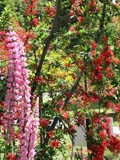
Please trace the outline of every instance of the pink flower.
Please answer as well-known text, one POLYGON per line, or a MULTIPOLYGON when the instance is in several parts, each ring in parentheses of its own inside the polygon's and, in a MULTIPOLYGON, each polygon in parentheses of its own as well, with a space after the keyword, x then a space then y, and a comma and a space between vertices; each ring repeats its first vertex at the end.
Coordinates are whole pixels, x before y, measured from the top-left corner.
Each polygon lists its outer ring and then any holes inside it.
POLYGON ((31 103, 30 96, 31 98, 28 76, 28 71, 26 67, 27 65, 26 60, 23 43, 22 42, 16 33, 10 29, 11 30, 7 33, 6 34, 6 45, 8 49, 9 53, 8 75, 7 84, 7 89, 5 101, 5 105, 3 117, 3 130, 8 134, 5 134, 6 143, 9 145, 16 137, 15 136, 15 125, 16 127, 15 121, 16 117, 19 121, 18 126, 19 130, 19 134, 18 138, 19 142, 18 156, 17 160, 33 160, 34 158, 35 152, 34 147, 35 149, 35 145, 37 130, 39 122, 39 113, 38 108, 37 110, 35 106, 35 110, 31 114, 31 106, 30 101, 31 103))

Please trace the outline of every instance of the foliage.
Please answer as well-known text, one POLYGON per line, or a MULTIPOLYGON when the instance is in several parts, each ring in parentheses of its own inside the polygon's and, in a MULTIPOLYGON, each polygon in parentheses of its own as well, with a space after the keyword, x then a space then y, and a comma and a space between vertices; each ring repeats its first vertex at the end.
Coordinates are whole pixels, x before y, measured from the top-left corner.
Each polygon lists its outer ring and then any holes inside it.
MULTIPOLYGON (((119 2, 115 2, 99 0, 65 0, 61 1, 59 0, 47 1, 29 0, 9 1, 4 1, 1 6, 0 27, 2 40, 0 40, 1 50, 0 54, 1 54, 0 60, 2 60, 1 70, 5 81, 0 80, 0 89, 3 93, 0 98, 0 102, 4 101, 5 94, 7 70, 6 66, 9 59, 9 54, 6 49, 5 42, 4 33, 8 31, 8 27, 12 26, 13 28, 24 43, 28 65, 29 75, 31 90, 31 111, 33 111, 38 98, 39 100, 39 131, 37 134, 38 139, 36 143, 36 152, 35 159, 38 160, 52 160, 57 151, 64 153, 64 148, 66 141, 63 136, 67 134, 70 138, 73 147, 73 143, 74 134, 76 131, 76 125, 78 126, 83 125, 85 131, 89 153, 88 159, 93 160, 103 160, 104 154, 106 149, 110 149, 112 152, 117 153, 120 151, 120 143, 119 138, 112 136, 109 130, 110 128, 107 117, 113 113, 115 118, 119 123, 120 119, 120 104, 119 100, 120 90, 119 86, 120 82, 119 71, 120 73, 120 65, 119 61, 120 57, 119 53, 120 49, 120 37, 119 33, 120 29, 119 23, 120 19, 120 6, 119 2), (111 144, 115 144, 118 144, 116 150, 113 149, 111 144), (88 120, 87 127, 85 123, 86 119, 88 120), (5 62, 4 59, 4 55, 6 55, 5 62)), ((2 112, 6 111, 3 102, 2 104, 2 112)), ((8 159, 12 156, 18 155, 17 150, 14 155, 8 155, 8 159)), ((1 121, 1 129, 2 127, 2 119, 1 121)))

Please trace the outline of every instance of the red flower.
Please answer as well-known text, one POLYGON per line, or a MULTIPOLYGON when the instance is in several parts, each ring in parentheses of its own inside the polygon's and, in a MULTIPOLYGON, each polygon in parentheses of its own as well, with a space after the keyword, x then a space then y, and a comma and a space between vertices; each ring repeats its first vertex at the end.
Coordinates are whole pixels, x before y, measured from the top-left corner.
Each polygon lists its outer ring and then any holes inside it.
POLYGON ((91 45, 92 50, 95 50, 97 46, 97 43, 93 42, 91 45))
POLYGON ((10 160, 16 160, 16 155, 14 153, 10 153, 7 155, 7 159, 10 160))
POLYGON ((43 76, 39 76, 41 77, 35 77, 34 80, 36 83, 45 83, 45 80, 43 76))
POLYGON ((100 145, 101 145, 101 147, 105 149, 106 148, 108 144, 106 140, 103 140, 100 145))
POLYGON ((64 104, 64 101, 61 99, 60 99, 56 102, 56 106, 57 105, 62 108, 63 108, 64 104))
POLYGON ((40 125, 43 127, 48 127, 49 123, 49 120, 48 120, 44 118, 43 117, 40 121, 40 125))
POLYGON ((92 122, 94 123, 92 124, 99 124, 101 121, 101 117, 97 115, 99 114, 95 113, 96 114, 93 118, 92 122))
POLYGON ((115 112, 119 112, 120 110, 120 104, 115 104, 113 109, 114 109, 115 112))
POLYGON ((101 129, 106 129, 107 125, 107 123, 103 122, 101 127, 103 128, 101 129))
POLYGON ((102 145, 101 147, 101 143, 100 145, 91 145, 90 150, 92 151, 93 155, 94 155, 93 160, 103 160, 105 149, 102 145))
POLYGON ((91 7, 95 7, 96 5, 96 4, 95 0, 91 0, 91 7))
POLYGON ((74 4, 75 0, 71 0, 71 4, 74 4))
POLYGON ((34 16, 38 14, 37 7, 38 0, 32 0, 30 3, 28 0, 24 0, 24 4, 25 2, 27 4, 25 12, 26 15, 30 15, 30 16, 34 15, 34 16))
POLYGON ((45 10, 51 18, 55 16, 56 12, 56 9, 53 7, 49 7, 45 8, 45 10))
POLYGON ((84 21, 84 17, 82 16, 80 16, 77 18, 80 23, 82 23, 84 21))
POLYGON ((59 148, 60 147, 60 143, 59 140, 55 139, 56 140, 51 140, 50 145, 51 148, 59 148))
POLYGON ((48 134, 49 139, 50 138, 54 136, 54 132, 53 131, 49 131, 48 134))
POLYGON ((62 116, 66 119, 70 118, 69 117, 69 114, 65 112, 62 112, 62 116))
POLYGON ((96 69, 97 72, 100 72, 102 70, 102 66, 100 65, 96 65, 95 69, 96 69))
POLYGON ((66 94, 65 94, 67 98, 70 98, 71 97, 71 93, 70 92, 66 92, 66 94))
POLYGON ((99 133, 99 137, 104 139, 105 137, 106 139, 106 131, 105 130, 101 130, 99 133))
POLYGON ((76 126, 73 125, 69 127, 68 132, 73 134, 74 133, 76 132, 76 126))
POLYGON ((35 19, 31 20, 30 25, 36 27, 39 23, 39 22, 38 18, 33 18, 35 19))
POLYGON ((98 75, 97 73, 95 77, 96 79, 97 80, 101 80, 103 77, 102 73, 98 73, 98 75))
POLYGON ((84 127, 85 123, 85 117, 81 117, 83 116, 77 118, 77 125, 78 125, 82 124, 84 127))
POLYGON ((108 39, 107 36, 103 36, 103 42, 106 43, 108 39))
POLYGON ((120 139, 117 138, 113 136, 110 136, 110 141, 109 139, 108 144, 109 142, 108 147, 110 150, 111 151, 115 153, 119 153, 120 151, 120 139))

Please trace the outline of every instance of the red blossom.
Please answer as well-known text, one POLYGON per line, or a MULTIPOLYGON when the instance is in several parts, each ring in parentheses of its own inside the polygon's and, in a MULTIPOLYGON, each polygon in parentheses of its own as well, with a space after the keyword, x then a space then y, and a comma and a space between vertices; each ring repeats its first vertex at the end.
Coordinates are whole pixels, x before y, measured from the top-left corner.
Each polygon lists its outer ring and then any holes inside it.
POLYGON ((99 137, 104 139, 105 137, 106 139, 106 131, 104 130, 100 130, 99 135, 99 137))
POLYGON ((80 23, 82 23, 83 22, 85 18, 82 16, 80 16, 77 18, 80 23))
POLYGON ((77 126, 73 125, 69 127, 68 131, 71 135, 72 134, 76 132, 76 127, 77 126))
POLYGON ((53 148, 59 148, 60 147, 60 143, 59 140, 55 139, 56 140, 51 140, 50 143, 50 147, 53 148))
POLYGON ((95 7, 96 5, 96 4, 95 0, 91 0, 91 5, 90 3, 91 7, 95 7))
POLYGON ((96 65, 95 69, 98 73, 99 72, 104 68, 100 65, 96 65))
POLYGON ((71 96, 71 93, 69 92, 68 92, 64 95, 68 98, 72 97, 71 96))
POLYGON ((120 139, 112 135, 111 137, 110 135, 110 138, 108 142, 108 147, 110 150, 111 151, 116 154, 118 154, 120 151, 120 139))
POLYGON ((74 4, 75 0, 71 0, 71 4, 74 4))
POLYGON ((69 114, 66 112, 62 112, 62 117, 63 115, 64 119, 68 119, 69 118, 69 114))
POLYGON ((38 0, 33 0, 30 2, 26 0, 24 3, 26 3, 27 6, 26 7, 25 14, 31 16, 36 16, 38 14, 37 7, 38 0))
POLYGON ((80 124, 84 126, 85 124, 85 117, 81 117, 83 116, 77 118, 77 125, 81 125, 80 124))
POLYGON ((64 100, 62 99, 60 99, 56 102, 56 106, 57 105, 62 108, 63 108, 64 104, 64 100))
POLYGON ((114 107, 114 103, 110 101, 108 102, 107 103, 105 107, 108 108, 106 109, 113 108, 114 107))
POLYGON ((103 78, 103 74, 101 73, 97 73, 95 76, 96 81, 97 80, 101 80, 103 78))
POLYGON ((107 123, 103 122, 101 126, 103 128, 101 129, 106 129, 107 127, 107 123))
POLYGON ((49 123, 49 120, 48 120, 44 118, 43 117, 40 121, 40 125, 43 127, 48 127, 49 123))
POLYGON ((99 101, 99 97, 95 94, 94 94, 90 96, 89 99, 90 102, 94 103, 99 101))
POLYGON ((16 155, 13 153, 9 153, 7 156, 7 160, 16 160, 16 155))
POLYGON ((46 7, 45 9, 46 13, 50 16, 48 17, 52 17, 51 18, 55 16, 56 12, 56 11, 55 7, 46 7))
POLYGON ((101 146, 101 144, 97 145, 91 145, 90 147, 90 151, 91 149, 93 156, 94 154, 93 159, 94 160, 103 160, 105 149, 105 147, 101 146))
POLYGON ((91 46, 92 50, 95 50, 97 46, 97 43, 96 42, 92 42, 91 46))
POLYGON ((39 23, 39 22, 38 18, 35 18, 30 21, 30 25, 36 27, 39 23))
POLYGON ((93 123, 94 124, 100 124, 102 118, 97 114, 93 117, 92 121, 93 123))
POLYGON ((35 77, 34 80, 36 83, 45 83, 46 81, 43 76, 38 76, 40 77, 35 77))
POLYGON ((113 108, 115 112, 119 112, 120 110, 120 104, 115 104, 113 108))
POLYGON ((103 42, 106 43, 108 39, 107 36, 103 36, 103 42))
POLYGON ((48 134, 49 139, 50 138, 54 136, 54 132, 53 131, 49 131, 48 134))

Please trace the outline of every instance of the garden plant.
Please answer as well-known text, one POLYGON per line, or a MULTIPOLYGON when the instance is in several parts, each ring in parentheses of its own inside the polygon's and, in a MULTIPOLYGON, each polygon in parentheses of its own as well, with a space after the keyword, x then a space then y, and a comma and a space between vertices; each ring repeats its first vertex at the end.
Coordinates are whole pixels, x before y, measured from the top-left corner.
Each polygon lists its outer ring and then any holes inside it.
POLYGON ((120 0, 102 0, 0 0, 0 160, 53 160, 54 158, 58 160, 71 160, 75 159, 88 160, 103 160, 107 158, 106 153, 108 151, 119 160, 120 146, 120 135, 114 135, 111 128, 111 116, 119 126, 120 120, 120 0), (77 126, 82 128, 84 132, 87 144, 87 153, 85 157, 75 155, 73 150, 74 144, 74 136, 77 131, 77 126))

